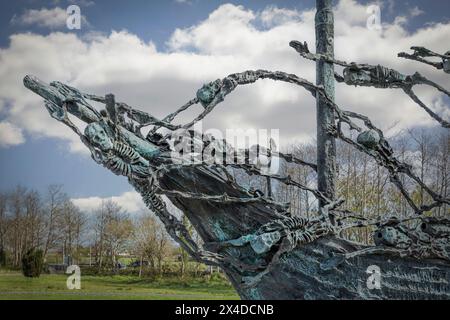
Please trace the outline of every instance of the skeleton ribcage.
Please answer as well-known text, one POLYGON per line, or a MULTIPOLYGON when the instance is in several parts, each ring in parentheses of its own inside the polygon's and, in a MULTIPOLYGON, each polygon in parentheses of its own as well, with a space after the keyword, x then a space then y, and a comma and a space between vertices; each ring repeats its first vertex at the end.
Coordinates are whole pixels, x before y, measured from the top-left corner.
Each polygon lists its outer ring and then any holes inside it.
POLYGON ((391 69, 378 65, 372 73, 373 79, 371 79, 377 82, 377 87, 387 88, 391 86, 392 83, 397 82, 402 82, 405 80, 405 76, 395 70, 391 69))
POLYGON ((129 176, 134 172, 143 173, 142 167, 143 166, 139 165, 141 157, 137 152, 128 145, 120 142, 114 142, 113 153, 107 160, 104 164, 107 168, 113 172, 118 175, 129 176))
POLYGON ((261 233, 277 231, 281 231, 289 240, 292 245, 295 246, 297 245, 311 242, 317 238, 314 231, 312 230, 310 222, 307 218, 301 217, 289 217, 287 218, 279 219, 261 227, 260 232, 261 233))
POLYGON ((132 166, 128 163, 122 160, 121 158, 117 157, 113 157, 109 159, 108 159, 104 166, 106 167, 114 173, 118 175, 129 176, 131 175, 132 171, 132 166))
POLYGON ((279 219, 269 223, 261 227, 261 232, 269 232, 279 230, 290 230, 292 231, 296 229, 301 228, 306 226, 309 220, 305 218, 301 217, 286 217, 288 218, 279 219))
POLYGON ((139 162, 140 160, 140 155, 131 147, 127 144, 126 144, 119 142, 115 142, 114 145, 114 150, 117 155, 131 164, 135 164, 139 162))

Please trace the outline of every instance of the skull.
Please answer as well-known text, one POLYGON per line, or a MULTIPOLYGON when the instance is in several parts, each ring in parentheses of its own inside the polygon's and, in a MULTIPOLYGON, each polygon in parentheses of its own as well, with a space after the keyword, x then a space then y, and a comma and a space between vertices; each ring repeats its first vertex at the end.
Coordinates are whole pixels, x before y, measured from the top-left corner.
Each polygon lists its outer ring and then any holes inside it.
POLYGON ((281 234, 277 231, 273 231, 275 232, 265 233, 260 235, 250 241, 250 244, 252 248, 257 254, 261 254, 269 251, 272 247, 274 245, 281 239, 281 234))
POLYGON ((377 231, 374 236, 374 241, 376 245, 384 245, 395 246, 395 245, 397 241, 397 237, 398 233, 396 229, 392 227, 386 227, 382 229, 377 231))
POLYGON ((407 235, 395 228, 390 226, 388 226, 380 229, 375 232, 374 237, 374 241, 377 246, 381 246, 383 245, 392 247, 403 248, 407 248, 411 244, 411 240, 409 239, 407 235))
POLYGON ((207 107, 214 99, 216 95, 220 88, 221 82, 220 80, 216 80, 216 81, 203 85, 203 87, 197 91, 197 97, 203 107, 207 107))
POLYGON ((363 132, 359 134, 357 138, 357 142, 367 148, 372 150, 376 148, 380 141, 380 136, 376 130, 369 130, 363 132))
POLYGON ((344 69, 344 80, 346 84, 350 85, 354 85, 367 83, 371 81, 371 76, 369 75, 371 74, 366 71, 358 69, 354 69, 350 67, 344 69))
POLYGON ((92 143, 97 147, 104 151, 112 150, 113 146, 113 142, 107 134, 104 128, 98 123, 90 123, 85 129, 85 135, 89 140, 92 143))
POLYGON ((432 236, 439 237, 446 237, 450 236, 450 224, 446 224, 444 219, 442 222, 438 219, 429 217, 423 220, 419 227, 421 231, 426 233, 432 236))

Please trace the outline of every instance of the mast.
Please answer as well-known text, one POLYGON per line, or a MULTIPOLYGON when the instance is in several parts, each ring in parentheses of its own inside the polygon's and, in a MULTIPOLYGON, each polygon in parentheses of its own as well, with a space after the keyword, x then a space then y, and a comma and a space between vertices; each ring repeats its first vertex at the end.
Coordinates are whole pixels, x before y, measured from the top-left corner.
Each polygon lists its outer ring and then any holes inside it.
MULTIPOLYGON (((318 190, 324 193, 329 199, 335 199, 336 150, 335 138, 329 132, 329 128, 335 124, 334 116, 334 112, 325 102, 320 96, 316 96, 317 128, 317 155, 318 177, 318 190)), ((317 10, 315 20, 316 44, 316 53, 327 55, 334 58, 334 20, 332 4, 332 0, 316 0, 316 4, 317 10)), ((333 64, 318 60, 316 64, 316 85, 323 85, 328 96, 334 101, 335 93, 334 72, 334 68, 333 64)), ((324 203, 320 203, 321 208, 324 203)))

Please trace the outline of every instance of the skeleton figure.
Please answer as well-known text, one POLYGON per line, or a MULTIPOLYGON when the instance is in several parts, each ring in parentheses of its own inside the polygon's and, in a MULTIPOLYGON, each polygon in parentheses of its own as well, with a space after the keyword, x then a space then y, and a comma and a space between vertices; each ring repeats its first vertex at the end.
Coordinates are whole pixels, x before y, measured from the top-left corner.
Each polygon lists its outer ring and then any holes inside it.
POLYGON ((348 63, 344 61, 335 60, 333 57, 321 54, 314 54, 309 51, 308 46, 306 42, 302 43, 298 41, 291 41, 290 46, 296 50, 302 57, 310 60, 317 61, 321 60, 338 65, 343 66, 344 68, 342 76, 336 73, 335 72, 335 77, 338 82, 344 82, 349 85, 362 86, 368 86, 382 88, 402 87, 404 82, 407 80, 407 76, 400 73, 395 70, 384 67, 380 65, 373 65, 352 63, 348 63))
POLYGON ((418 258, 438 258, 446 260, 450 260, 450 222, 447 220, 440 220, 436 218, 423 218, 420 223, 414 228, 412 228, 400 223, 390 223, 379 228, 374 235, 374 241, 377 246, 385 246, 397 249, 401 255, 412 256, 418 258))
POLYGON ((248 244, 258 254, 263 254, 269 251, 283 240, 287 240, 291 249, 296 247, 298 245, 311 242, 322 236, 333 232, 332 227, 321 219, 309 220, 303 217, 286 217, 268 223, 262 226, 255 232, 253 234, 245 235, 237 239, 230 240, 219 243, 211 243, 208 245, 222 248, 232 246, 239 247, 248 244))
POLYGON ((210 243, 207 245, 217 251, 219 251, 227 247, 241 247, 249 244, 253 251, 259 255, 265 254, 277 247, 271 259, 263 271, 253 276, 245 276, 242 279, 246 286, 251 287, 256 285, 265 274, 269 273, 280 258, 283 253, 288 252, 300 245, 312 242, 317 239, 326 235, 333 234, 334 230, 331 224, 330 224, 322 218, 308 220, 310 219, 302 217, 286 217, 268 223, 262 226, 253 234, 245 235, 237 239, 230 240, 219 243, 210 243))
POLYGON ((105 124, 97 121, 86 126, 85 131, 85 135, 92 144, 101 151, 97 154, 97 159, 107 168, 117 175, 121 175, 129 177, 145 177, 149 175, 149 162, 145 159, 142 156, 126 143, 114 140, 108 135, 107 131, 109 131, 105 124))
MULTIPOLYGON (((323 61, 344 67, 343 76, 335 72, 335 78, 337 82, 343 82, 348 85, 361 86, 380 88, 397 88, 401 89, 416 103, 445 128, 450 128, 450 121, 443 119, 421 101, 416 95, 413 90, 414 85, 427 85, 433 87, 439 91, 450 97, 450 92, 438 84, 426 78, 417 72, 412 75, 404 75, 397 71, 380 65, 374 65, 351 63, 343 61, 337 60, 330 56, 322 54, 314 54, 309 51, 308 46, 306 42, 302 43, 298 41, 291 41, 290 46, 296 50, 303 58, 315 61, 323 61)), ((439 69, 444 69, 445 72, 450 73, 450 57, 449 52, 444 55, 440 55, 422 47, 411 47, 416 51, 412 55, 401 52, 398 56, 418 61, 431 65, 439 69), (438 57, 442 58, 443 62, 433 62, 422 58, 424 57, 438 57)))
MULTIPOLYGON (((356 65, 354 63, 344 69, 343 73, 343 80, 347 85, 364 86, 369 86, 379 88, 385 88, 402 87, 407 78, 406 76, 400 73, 395 70, 384 67, 380 65, 375 66, 367 65, 356 65)), ((340 77, 336 77, 337 80, 341 82, 342 78, 340 77)))
POLYGON ((380 225, 373 235, 375 246, 369 247, 349 253, 343 254, 338 254, 322 262, 320 266, 323 270, 331 270, 349 259, 360 256, 379 253, 381 254, 390 253, 402 257, 412 257, 418 259, 429 258, 450 261, 450 220, 430 217, 420 219, 420 223, 414 227, 408 226, 405 222, 393 217, 380 225))
MULTIPOLYGON (((165 203, 157 193, 153 183, 147 183, 151 178, 151 166, 148 160, 143 157, 125 141, 121 141, 119 134, 108 125, 108 121, 100 120, 102 121, 90 123, 86 126, 84 134, 87 139, 95 148, 93 154, 93 158, 98 162, 117 175, 122 175, 127 177, 131 185, 140 193, 145 204, 151 210, 158 216, 163 223, 168 233, 189 253, 200 261, 205 262, 215 261, 216 257, 210 257, 208 252, 202 251, 191 238, 184 225, 174 216, 168 211, 165 203)), ((131 140, 138 138, 132 135, 131 140)))

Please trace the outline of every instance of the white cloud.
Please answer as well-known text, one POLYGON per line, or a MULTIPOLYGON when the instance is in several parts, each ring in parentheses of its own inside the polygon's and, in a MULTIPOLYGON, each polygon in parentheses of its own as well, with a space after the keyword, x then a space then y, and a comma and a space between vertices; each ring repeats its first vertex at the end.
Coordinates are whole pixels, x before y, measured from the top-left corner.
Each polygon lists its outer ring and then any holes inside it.
MULTIPOLYGON (((53 29, 65 28, 68 16, 66 10, 60 7, 56 7, 51 9, 44 8, 38 9, 31 9, 27 10, 19 16, 15 15, 11 20, 11 24, 17 24, 27 26, 38 25, 36 26, 43 27, 53 29)), ((82 26, 88 25, 87 19, 82 15, 82 26)), ((84 5, 89 4, 89 0, 88 2, 82 1, 84 5)))
POLYGON ((296 10, 292 10, 281 8, 276 7, 278 6, 267 6, 260 14, 260 18, 262 22, 265 26, 270 27, 277 25, 298 21, 301 17, 301 13, 296 10))
MULTIPOLYGON (((34 135, 58 137, 69 142, 72 151, 86 150, 71 131, 48 116, 41 99, 23 87, 22 79, 25 74, 33 74, 46 81, 57 80, 68 83, 85 91, 102 95, 113 91, 117 100, 127 102, 159 117, 171 112, 195 96, 195 92, 202 84, 233 73, 251 69, 279 70, 294 73, 313 82, 315 78, 315 64, 303 59, 287 44, 294 39, 308 42, 312 50, 314 46, 314 10, 300 12, 274 7, 270 7, 258 13, 239 6, 225 4, 213 11, 206 20, 188 28, 175 30, 167 43, 170 52, 158 51, 153 43, 144 43, 137 36, 124 31, 81 38, 72 33, 53 32, 47 36, 26 33, 12 35, 9 47, 0 50, 0 112, 7 115, 6 121, 34 135), (257 28, 265 20, 268 26, 263 30, 257 28)), ((400 21, 384 25, 382 32, 370 31, 365 27, 367 18, 366 7, 351 0, 341 0, 336 7, 336 56, 347 61, 385 65, 410 74, 418 71, 446 87, 450 87, 448 76, 425 65, 397 58, 397 53, 408 49, 413 45, 425 46, 439 52, 447 51, 450 23, 432 25, 410 34, 400 21)), ((266 80, 253 85, 239 88, 206 119, 203 128, 279 128, 283 143, 315 136, 315 103, 313 98, 301 88, 266 80)), ((388 90, 368 88, 356 88, 338 84, 336 98, 341 107, 368 115, 380 128, 387 128, 398 121, 398 129, 418 125, 436 125, 432 119, 399 90, 388 90)), ((421 98, 430 106, 441 109, 443 114, 449 110, 442 97, 434 90, 422 86, 419 91, 421 98)), ((180 120, 189 121, 195 114, 187 112, 180 120)))
POLYGON ((0 146, 3 147, 7 147, 22 144, 25 140, 21 129, 8 122, 0 122, 0 146))
POLYGON ((38 10, 34 9, 26 10, 21 16, 13 16, 12 23, 16 24, 29 25, 37 25, 43 27, 53 28, 57 28, 62 27, 66 25, 67 15, 66 11, 59 7, 51 9, 43 8, 38 10))
POLYGON ((409 13, 411 17, 414 17, 419 16, 425 13, 424 11, 419 8, 419 7, 416 6, 412 8, 409 13))
POLYGON ((103 198, 99 197, 93 197, 83 198, 71 199, 73 203, 83 211, 90 212, 98 209, 103 201, 112 201, 121 206, 123 210, 127 211, 129 213, 140 213, 147 210, 142 200, 140 195, 134 191, 129 191, 131 192, 126 192, 121 195, 117 196, 107 197, 103 198))

